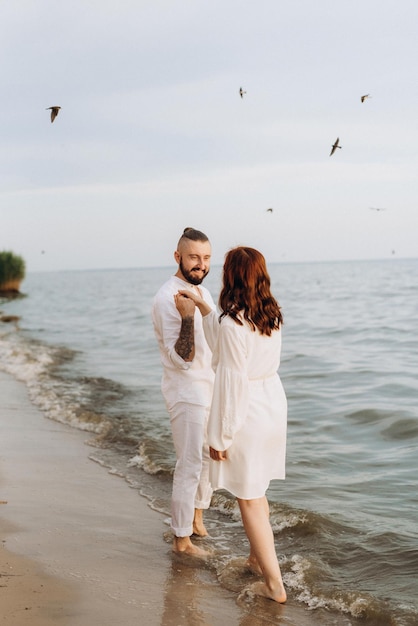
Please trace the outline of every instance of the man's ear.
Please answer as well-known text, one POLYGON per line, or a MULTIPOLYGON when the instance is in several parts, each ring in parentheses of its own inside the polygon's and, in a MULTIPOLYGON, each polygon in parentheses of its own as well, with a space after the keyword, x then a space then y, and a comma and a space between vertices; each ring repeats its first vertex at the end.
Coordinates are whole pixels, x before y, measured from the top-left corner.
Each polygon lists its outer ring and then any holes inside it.
POLYGON ((181 263, 180 262, 180 258, 181 258, 179 253, 177 249, 174 253, 174 258, 177 264, 181 263))

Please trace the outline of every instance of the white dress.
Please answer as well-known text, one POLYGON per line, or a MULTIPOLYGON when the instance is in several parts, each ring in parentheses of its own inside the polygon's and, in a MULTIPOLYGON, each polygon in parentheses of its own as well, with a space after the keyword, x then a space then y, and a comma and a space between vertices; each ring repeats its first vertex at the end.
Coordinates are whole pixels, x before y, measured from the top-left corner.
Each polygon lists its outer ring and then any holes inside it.
POLYGON ((247 322, 240 326, 229 317, 224 317, 219 325, 217 312, 213 311, 203 318, 203 326, 208 343, 213 352, 213 365, 215 372, 215 382, 208 426, 208 442, 211 447, 220 451, 227 450, 227 461, 210 461, 210 478, 213 489, 225 489, 240 499, 250 499, 263 497, 272 479, 285 479, 285 467, 287 418, 287 399, 278 372, 281 349, 281 330, 272 331, 271 336, 261 335, 258 330, 253 331, 247 322))

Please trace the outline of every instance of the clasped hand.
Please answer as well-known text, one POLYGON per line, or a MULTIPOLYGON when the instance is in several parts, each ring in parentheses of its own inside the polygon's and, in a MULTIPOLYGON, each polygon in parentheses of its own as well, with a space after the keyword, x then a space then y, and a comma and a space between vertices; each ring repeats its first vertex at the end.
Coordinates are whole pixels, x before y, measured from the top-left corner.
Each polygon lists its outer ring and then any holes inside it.
POLYGON ((186 296, 184 292, 180 292, 174 295, 174 299, 176 307, 182 318, 192 316, 193 318, 195 311, 195 305, 194 301, 190 298, 186 296))
POLYGON ((200 311, 203 317, 207 315, 211 310, 210 305, 205 301, 203 297, 192 291, 186 290, 179 290, 178 294, 175 295, 176 301, 177 306, 177 298, 181 298, 183 300, 188 300, 190 304, 193 303, 200 311))

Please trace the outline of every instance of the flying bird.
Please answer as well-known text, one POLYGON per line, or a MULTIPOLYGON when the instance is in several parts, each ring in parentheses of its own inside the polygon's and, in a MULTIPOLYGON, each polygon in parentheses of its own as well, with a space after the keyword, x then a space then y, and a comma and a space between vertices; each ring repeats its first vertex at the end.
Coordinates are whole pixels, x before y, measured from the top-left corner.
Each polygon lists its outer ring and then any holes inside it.
POLYGON ((385 208, 375 207, 370 207, 369 206, 370 210, 379 211, 383 211, 387 210, 385 208))
POLYGON ((266 211, 272 213, 273 212, 273 208, 267 208, 266 211))
POLYGON ((363 95, 362 94, 361 99, 362 104, 366 99, 371 97, 370 94, 365 94, 367 95, 363 95))
POLYGON ((337 138, 332 146, 331 153, 330 151, 330 156, 332 156, 336 149, 339 148, 341 149, 343 147, 337 144, 339 144, 339 139, 337 136, 337 138))
POLYGON ((59 112, 59 110, 62 108, 59 106, 53 106, 49 107, 45 110, 51 110, 51 123, 53 123, 59 112))
POLYGON ((240 97, 243 98, 244 94, 248 93, 242 89, 244 88, 240 87, 239 92, 240 97))

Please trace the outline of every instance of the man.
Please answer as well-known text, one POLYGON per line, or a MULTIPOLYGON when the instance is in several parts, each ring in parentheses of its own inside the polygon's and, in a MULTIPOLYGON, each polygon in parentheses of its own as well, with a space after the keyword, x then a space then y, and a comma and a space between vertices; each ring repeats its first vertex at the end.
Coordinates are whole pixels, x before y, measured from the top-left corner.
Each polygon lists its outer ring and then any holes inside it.
POLYGON ((176 463, 173 478, 171 509, 171 527, 174 534, 173 551, 202 557, 208 553, 191 542, 191 535, 206 536, 207 532, 203 522, 203 510, 209 507, 212 494, 212 489, 209 482, 209 451, 206 442, 206 427, 212 395, 214 375, 211 365, 212 354, 205 340, 200 313, 192 300, 180 295, 179 290, 191 290, 201 295, 214 310, 215 306, 208 290, 200 285, 209 272, 211 256, 211 246, 206 234, 192 228, 185 228, 173 256, 179 269, 158 291, 153 301, 152 316, 155 334, 158 341, 163 368, 161 389, 169 415, 176 456, 176 463))

